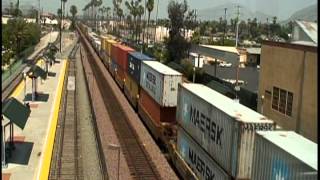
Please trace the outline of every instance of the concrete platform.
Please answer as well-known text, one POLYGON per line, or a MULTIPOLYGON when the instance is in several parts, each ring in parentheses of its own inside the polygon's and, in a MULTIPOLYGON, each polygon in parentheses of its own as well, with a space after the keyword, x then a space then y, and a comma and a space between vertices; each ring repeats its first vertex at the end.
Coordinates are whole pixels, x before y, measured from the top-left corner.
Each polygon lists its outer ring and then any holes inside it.
MULTIPOLYGON (((25 82, 21 82, 14 91, 12 95, 20 101, 25 100, 30 103, 31 113, 23 131, 16 126, 14 126, 14 133, 15 149, 12 154, 12 157, 8 159, 8 168, 2 168, 2 179, 18 180, 23 179, 47 179, 49 171, 55 132, 58 117, 61 95, 67 64, 67 60, 58 60, 61 62, 55 64, 49 68, 49 72, 51 72, 46 80, 42 81, 38 78, 37 82, 38 84, 37 91, 41 93, 39 100, 32 102, 30 97, 32 88, 31 79, 28 79, 26 83, 26 98, 24 95, 25 82)), ((8 139, 9 133, 9 127, 6 130, 6 139, 8 139)))

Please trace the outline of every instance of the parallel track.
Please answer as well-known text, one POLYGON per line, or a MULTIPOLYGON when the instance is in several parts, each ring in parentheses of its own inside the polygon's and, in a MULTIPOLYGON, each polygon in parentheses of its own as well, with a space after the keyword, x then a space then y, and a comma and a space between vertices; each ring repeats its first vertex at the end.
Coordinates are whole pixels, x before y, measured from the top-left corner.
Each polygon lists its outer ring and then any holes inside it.
MULTIPOLYGON (((76 106, 77 102, 76 97, 76 88, 73 90, 64 89, 63 97, 64 97, 61 107, 63 111, 62 115, 59 120, 55 141, 53 153, 54 153, 51 163, 49 179, 82 179, 81 174, 79 168, 78 163, 78 139, 77 132, 78 134, 77 123, 77 119, 76 106)), ((66 81, 71 77, 76 77, 76 66, 75 59, 69 58, 68 77, 64 83, 64 87, 65 89, 67 84, 66 81)), ((76 51, 77 47, 73 50, 76 51)))
POLYGON ((138 137, 136 133, 128 122, 128 118, 123 110, 123 108, 114 94, 115 92, 110 92, 111 86, 108 82, 105 76, 99 67, 96 61, 100 61, 99 57, 95 53, 92 47, 80 31, 81 41, 86 51, 87 59, 91 61, 90 64, 91 67, 98 86, 100 90, 103 94, 103 101, 105 106, 110 113, 109 116, 120 142, 120 145, 130 170, 131 174, 134 179, 159 179, 159 174, 152 163, 142 144, 139 142, 138 137))

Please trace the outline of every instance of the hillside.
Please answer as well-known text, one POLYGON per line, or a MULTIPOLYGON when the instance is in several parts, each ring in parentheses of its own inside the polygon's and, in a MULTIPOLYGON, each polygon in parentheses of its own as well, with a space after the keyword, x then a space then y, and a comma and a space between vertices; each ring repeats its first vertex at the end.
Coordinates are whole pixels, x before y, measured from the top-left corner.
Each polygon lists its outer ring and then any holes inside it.
MULTIPOLYGON (((219 20, 220 17, 224 18, 224 8, 227 8, 227 19, 229 24, 230 22, 230 18, 236 18, 237 14, 237 5, 239 4, 232 3, 228 3, 226 4, 214 7, 201 10, 199 10, 198 14, 198 18, 201 20, 219 20)), ((249 9, 241 5, 240 6, 240 19, 246 21, 250 18, 251 20, 255 18, 256 17, 258 21, 265 22, 266 22, 267 16, 269 19, 273 19, 271 15, 268 15, 258 11, 254 12, 253 12, 249 9)))
POLYGON ((310 6, 309 6, 300 10, 296 12, 292 15, 286 20, 279 23, 284 24, 285 24, 292 20, 299 20, 297 19, 308 21, 313 21, 311 22, 317 21, 317 4, 315 4, 310 6))

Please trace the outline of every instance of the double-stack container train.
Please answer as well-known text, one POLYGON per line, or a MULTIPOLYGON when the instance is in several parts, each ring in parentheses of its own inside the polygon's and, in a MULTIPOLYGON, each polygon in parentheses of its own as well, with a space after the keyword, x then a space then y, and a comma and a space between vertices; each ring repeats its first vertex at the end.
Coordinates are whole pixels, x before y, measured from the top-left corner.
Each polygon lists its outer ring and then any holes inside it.
POLYGON ((203 179, 207 180, 234 179, 266 179, 260 173, 260 168, 268 179, 275 179, 280 176, 276 172, 295 174, 282 176, 286 179, 314 179, 317 175, 317 168, 311 159, 317 156, 317 151, 305 151, 313 155, 305 157, 301 156, 297 159, 296 153, 305 152, 301 149, 311 146, 308 140, 290 134, 286 134, 292 143, 279 145, 280 140, 273 136, 281 136, 274 122, 262 115, 201 84, 187 83, 183 75, 158 61, 125 45, 110 35, 97 36, 91 33, 91 29, 83 24, 79 24, 80 29, 90 41, 107 69, 123 92, 129 102, 136 111, 155 139, 164 149, 168 157, 183 179, 203 179), (294 141, 299 141, 299 147, 292 147, 292 151, 286 151, 287 146, 292 146, 294 141), (101 43, 96 43, 94 38, 98 38, 101 43), (275 163, 275 158, 283 164, 275 163), (272 156, 269 151, 276 152, 272 156), (293 173, 298 168, 297 172, 293 173))

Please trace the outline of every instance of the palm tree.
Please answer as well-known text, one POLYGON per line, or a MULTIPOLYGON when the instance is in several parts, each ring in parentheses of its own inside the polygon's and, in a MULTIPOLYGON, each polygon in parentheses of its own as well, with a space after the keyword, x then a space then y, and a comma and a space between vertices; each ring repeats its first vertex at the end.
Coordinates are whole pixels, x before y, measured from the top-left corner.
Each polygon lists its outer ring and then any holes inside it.
POLYGON ((77 7, 74 5, 73 4, 70 8, 70 12, 72 15, 72 19, 75 19, 75 17, 77 13, 77 7))
POLYGON ((75 17, 77 13, 77 7, 74 5, 73 4, 70 8, 70 12, 72 15, 72 27, 75 28, 75 17))
POLYGON ((139 32, 139 41, 141 41, 140 36, 141 38, 140 34, 142 34, 140 32, 142 27, 141 23, 141 21, 142 23, 141 18, 144 13, 144 7, 141 5, 139 5, 137 11, 137 12, 139 19, 139 29, 136 30, 139 32))
POLYGON ((157 8, 156 13, 155 26, 154 40, 155 43, 156 39, 156 31, 157 27, 158 15, 158 14, 159 0, 157 0, 157 8))
POLYGON ((97 14, 96 10, 98 6, 99 8, 102 4, 102 0, 93 0, 93 4, 95 11, 94 21, 95 23, 95 27, 97 27, 97 14))
MULTIPOLYGON (((138 38, 137 23, 137 17, 139 14, 139 6, 141 6, 143 8, 140 4, 142 0, 137 0, 135 1, 131 0, 130 4, 127 0, 125 3, 126 6, 133 18, 133 22, 134 24, 133 28, 135 29, 135 33, 134 34, 136 38, 135 39, 136 42, 138 38)), ((141 12, 141 7, 140 10, 141 12)), ((142 13, 143 15, 143 12, 142 13)))
POLYGON ((110 16, 111 8, 109 7, 106 8, 107 20, 109 20, 110 16))
POLYGON ((153 11, 154 5, 154 0, 148 0, 146 4, 146 7, 148 11, 148 15, 147 26, 147 48, 148 46, 148 42, 149 36, 148 32, 150 19, 151 12, 153 11))

